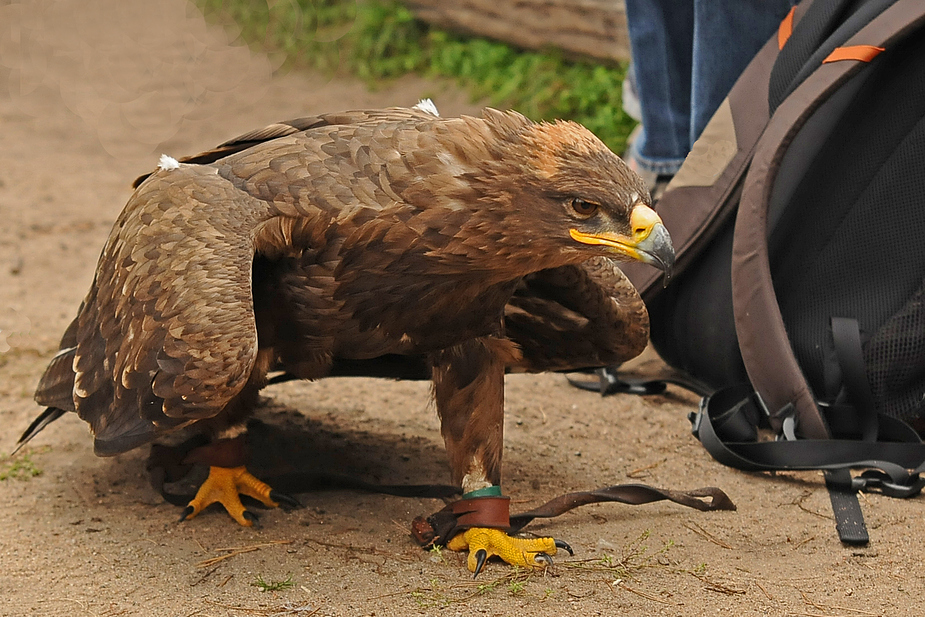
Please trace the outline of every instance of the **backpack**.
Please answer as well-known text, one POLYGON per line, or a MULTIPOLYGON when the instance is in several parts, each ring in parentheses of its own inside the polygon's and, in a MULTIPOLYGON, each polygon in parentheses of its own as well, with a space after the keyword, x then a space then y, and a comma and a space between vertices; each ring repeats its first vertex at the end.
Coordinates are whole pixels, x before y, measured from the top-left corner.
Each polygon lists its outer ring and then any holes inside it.
POLYGON ((925 483, 925 447, 918 434, 925 426, 925 3, 920 0, 808 0, 795 7, 736 82, 656 206, 671 234, 677 251, 676 276, 664 287, 656 273, 629 263, 623 268, 649 306, 652 344, 665 362, 702 387, 705 396, 691 417, 694 433, 717 461, 748 471, 824 469, 841 540, 850 544, 867 544, 868 536, 856 494, 859 489, 900 497, 917 495, 925 483))

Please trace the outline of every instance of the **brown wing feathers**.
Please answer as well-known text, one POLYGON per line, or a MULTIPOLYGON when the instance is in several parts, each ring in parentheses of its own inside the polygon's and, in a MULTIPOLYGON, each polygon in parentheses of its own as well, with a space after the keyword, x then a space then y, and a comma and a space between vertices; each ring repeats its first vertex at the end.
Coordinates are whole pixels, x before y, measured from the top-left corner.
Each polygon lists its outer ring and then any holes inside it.
POLYGON ((523 349, 523 359, 511 367, 516 371, 532 372, 573 370, 580 368, 619 364, 640 354, 648 343, 649 323, 646 308, 633 287, 614 262, 606 258, 593 258, 581 264, 540 271, 524 278, 505 307, 505 321, 506 335, 523 349))
MULTIPOLYGON (((107 455, 131 449, 174 427, 216 414, 244 387, 258 352, 251 279, 256 241, 270 252, 293 251, 293 244, 325 241, 322 206, 343 212, 347 203, 362 203, 357 196, 340 188, 333 172, 356 174, 356 169, 330 169, 331 146, 350 149, 336 134, 336 128, 367 120, 372 116, 406 118, 424 113, 407 110, 326 115, 277 124, 241 136, 214 149, 183 160, 201 165, 182 165, 178 169, 160 170, 138 180, 138 188, 116 223, 102 255, 91 290, 61 348, 68 348, 50 365, 37 390, 36 400, 51 407, 75 411, 92 426, 97 454, 107 455), (329 138, 293 140, 302 130, 335 126, 329 138), (275 143, 272 157, 249 150, 270 142, 275 143), (341 202, 326 204, 322 195, 331 195, 341 202), (273 220, 291 222, 270 228, 265 226, 273 220)), ((391 202, 380 190, 377 199, 391 202)))
MULTIPOLYGON (((194 155, 186 156, 178 159, 179 163, 198 164, 208 164, 263 143, 311 129, 324 126, 351 125, 377 118, 386 118, 419 117, 426 112, 412 109, 393 108, 388 110, 340 112, 300 118, 271 124, 265 127, 248 132, 227 141, 213 148, 194 155)), ((148 173, 138 177, 131 186, 135 189, 152 174, 148 173)))
POLYGON ((256 221, 269 210, 268 205, 242 193, 208 167, 186 166, 176 170, 160 170, 139 188, 120 217, 103 252, 95 280, 79 318, 75 363, 74 399, 77 413, 93 427, 98 453, 107 454, 126 450, 148 440, 156 433, 196 419, 215 415, 245 385, 258 348, 251 296, 251 267, 254 252, 249 235, 256 221))
MULTIPOLYGON (((180 158, 177 162, 192 164, 209 164, 230 155, 247 149, 253 146, 319 126, 327 125, 327 122, 324 117, 314 116, 271 124, 263 128, 249 132, 225 142, 209 150, 193 155, 180 158)), ((138 177, 132 184, 133 189, 137 187, 152 174, 148 173, 138 177)))

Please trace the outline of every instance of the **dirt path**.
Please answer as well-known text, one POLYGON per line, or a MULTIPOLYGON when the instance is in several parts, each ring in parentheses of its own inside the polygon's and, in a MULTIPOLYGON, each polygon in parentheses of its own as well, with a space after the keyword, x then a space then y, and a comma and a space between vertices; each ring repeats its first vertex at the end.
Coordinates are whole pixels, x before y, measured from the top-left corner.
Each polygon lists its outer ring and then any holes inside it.
MULTIPOLYGON (((923 502, 864 497, 863 504, 873 542, 868 549, 848 549, 839 545, 820 477, 812 473, 772 479, 733 472, 713 462, 690 435, 685 416, 697 400, 677 390, 653 398, 602 397, 570 388, 560 375, 509 377, 507 401, 505 485, 521 511, 565 491, 636 481, 679 489, 715 484, 730 493, 739 512, 704 514, 669 505, 592 505, 531 529, 567 539, 578 551, 544 574, 510 576, 508 567, 493 563, 474 585, 459 554, 427 554, 413 545, 406 530, 412 517, 439 509, 441 502, 340 491, 303 494, 299 511, 264 511, 260 528, 241 529, 218 511, 178 525, 179 511, 150 489, 144 467, 147 449, 110 459, 94 457, 85 424, 71 416, 50 426, 17 461, 0 461, 0 615, 26 615, 512 615, 921 615, 923 611, 923 502), (261 592, 256 581, 292 581, 289 589, 261 592)), ((4 427, 0 451, 6 453, 38 410, 30 393, 88 287, 100 248, 137 175, 153 168, 160 153, 184 155, 275 120, 325 111, 412 103, 420 97, 433 95, 445 116, 476 111, 459 91, 418 79, 406 79, 372 94, 358 83, 304 74, 274 75, 269 59, 228 43, 227 32, 206 27, 197 12, 179 0, 97 0, 89 10, 81 2, 0 3, 0 416, 4 427)), ((427 385, 357 379, 285 384, 271 388, 259 418, 267 433, 282 427, 319 466, 386 483, 446 482, 447 471, 427 385)))

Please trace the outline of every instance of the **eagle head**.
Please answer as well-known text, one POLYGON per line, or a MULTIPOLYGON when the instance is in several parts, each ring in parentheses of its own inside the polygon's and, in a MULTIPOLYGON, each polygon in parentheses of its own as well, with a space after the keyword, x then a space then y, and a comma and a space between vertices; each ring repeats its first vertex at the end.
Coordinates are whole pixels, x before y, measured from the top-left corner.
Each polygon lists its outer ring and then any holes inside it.
POLYGON ((582 125, 569 121, 535 123, 514 112, 503 112, 487 109, 482 117, 492 132, 494 148, 483 177, 485 189, 503 212, 509 235, 526 234, 522 239, 536 252, 558 252, 564 261, 582 261, 592 255, 602 255, 621 260, 636 260, 659 267, 669 277, 675 257, 670 237, 660 218, 652 208, 649 192, 641 179, 597 137, 582 125))

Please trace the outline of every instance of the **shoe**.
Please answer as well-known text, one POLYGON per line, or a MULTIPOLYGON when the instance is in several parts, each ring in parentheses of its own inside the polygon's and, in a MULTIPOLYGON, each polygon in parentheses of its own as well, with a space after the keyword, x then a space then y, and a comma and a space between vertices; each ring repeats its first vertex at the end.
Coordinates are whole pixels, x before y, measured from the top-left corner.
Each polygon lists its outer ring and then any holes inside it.
POLYGON ((641 168, 637 159, 632 155, 630 146, 640 133, 642 128, 640 123, 631 133, 627 140, 628 146, 623 158, 629 167, 642 179, 650 193, 653 205, 655 204, 665 191, 674 174, 661 174, 641 168))

